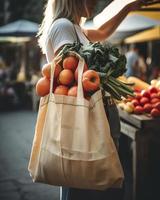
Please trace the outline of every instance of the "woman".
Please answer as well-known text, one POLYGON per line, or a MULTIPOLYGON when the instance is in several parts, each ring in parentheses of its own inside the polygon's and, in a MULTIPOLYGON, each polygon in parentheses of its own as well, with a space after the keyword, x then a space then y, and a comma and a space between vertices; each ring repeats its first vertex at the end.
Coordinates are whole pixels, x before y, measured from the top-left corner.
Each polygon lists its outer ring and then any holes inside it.
MULTIPOLYGON (((40 28, 39 35, 39 43, 42 50, 46 55, 48 62, 52 61, 53 58, 64 45, 70 43, 76 42, 78 40, 84 45, 88 44, 90 41, 94 42, 98 41, 102 41, 109 37, 113 33, 117 27, 129 12, 140 6, 141 4, 140 0, 138 0, 133 3, 131 3, 126 6, 115 16, 110 20, 106 22, 101 26, 95 30, 85 30, 80 27, 81 19, 82 17, 89 18, 93 13, 94 8, 98 0, 48 0, 42 24, 40 28)), ((71 188, 62 188, 62 195, 61 199, 64 200, 106 200, 121 199, 121 190, 113 190, 111 189, 103 192, 99 191, 91 190, 83 190, 71 188)))

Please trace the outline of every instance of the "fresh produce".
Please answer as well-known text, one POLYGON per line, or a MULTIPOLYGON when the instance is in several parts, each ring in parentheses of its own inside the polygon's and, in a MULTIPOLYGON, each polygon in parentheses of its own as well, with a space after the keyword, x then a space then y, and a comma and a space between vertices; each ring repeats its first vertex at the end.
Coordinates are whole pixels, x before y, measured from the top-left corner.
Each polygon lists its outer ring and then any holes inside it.
POLYGON ((134 113, 137 114, 143 114, 144 110, 142 106, 139 105, 134 108, 134 113))
POLYGON ((78 63, 79 61, 77 57, 73 56, 67 56, 63 61, 63 68, 65 69, 69 69, 73 71, 73 72, 77 69, 78 63))
POLYGON ((127 78, 127 82, 130 83, 134 83, 133 87, 134 89, 135 90, 140 91, 144 89, 148 89, 150 85, 147 83, 141 80, 140 79, 133 76, 131 76, 127 78))
POLYGON ((60 84, 68 86, 72 84, 74 80, 74 76, 73 72, 69 69, 63 69, 60 73, 58 79, 60 83, 60 84))
POLYGON ((72 96, 76 97, 77 95, 77 91, 78 87, 76 86, 71 87, 68 91, 68 95, 67 93, 68 96, 72 96))
MULTIPOLYGON (((78 70, 76 67, 77 67, 79 61, 77 57, 72 55, 72 56, 68 54, 65 58, 65 59, 60 62, 56 64, 54 76, 53 90, 54 94, 61 95, 65 95, 77 97, 78 74, 78 70)), ((82 84, 84 92, 84 97, 88 100, 89 100, 92 94, 99 88, 100 88, 100 80, 99 75, 96 71, 92 70, 88 70, 87 64, 85 62, 82 78, 82 84)), ((37 95, 41 96, 41 97, 46 95, 49 94, 50 86, 51 63, 49 63, 44 65, 42 69, 42 73, 43 77, 39 79, 37 83, 36 88, 37 95)))
POLYGON ((69 88, 67 86, 63 85, 60 85, 56 87, 54 91, 54 94, 61 95, 67 95, 68 93, 69 88))
POLYGON ((156 79, 151 80, 151 82, 150 82, 152 86, 157 87, 155 88, 160 88, 160 78, 156 79))
MULTIPOLYGON (((66 44, 62 49, 56 57, 62 57, 60 61, 57 65, 61 67, 57 69, 57 75, 54 76, 58 85, 66 85, 69 89, 73 86, 77 85, 78 75, 78 70, 77 68, 79 60, 75 55, 74 52, 78 53, 82 57, 84 58, 85 62, 84 70, 82 80, 84 91, 84 97, 89 98, 98 88, 102 88, 102 93, 105 94, 105 91, 109 92, 114 99, 118 100, 122 100, 123 97, 127 98, 130 96, 134 97, 134 90, 130 87, 134 83, 127 83, 121 79, 118 80, 118 77, 122 76, 126 70, 126 58, 124 55, 120 54, 118 48, 111 46, 102 44, 97 42, 98 43, 91 43, 85 46, 80 43, 66 44)), ((50 67, 46 66, 41 74, 48 79, 50 78, 49 73, 50 75, 50 67)))
POLYGON ((123 97, 134 96, 133 91, 134 90, 129 87, 134 83, 127 83, 118 79, 118 77, 122 76, 126 70, 126 58, 124 55, 120 54, 118 49, 115 47, 107 45, 101 45, 103 44, 96 42, 98 43, 90 43, 90 44, 86 46, 82 46, 82 44, 78 43, 71 44, 65 45, 63 49, 59 52, 59 55, 63 57, 64 60, 66 58, 69 53, 74 51, 81 55, 85 60, 89 69, 94 70, 99 73, 100 79, 100 83, 102 91, 104 91, 103 94, 106 91, 110 93, 112 97, 113 97, 118 100, 122 100, 123 97))
POLYGON ((160 117, 160 110, 156 109, 158 108, 153 108, 151 111, 151 116, 154 117, 160 117))
POLYGON ((149 113, 150 113, 153 107, 152 104, 148 103, 146 103, 143 108, 144 108, 144 112, 149 113))
POLYGON ((36 85, 36 92, 38 96, 44 96, 48 94, 49 93, 50 85, 50 80, 45 77, 43 77, 39 79, 36 85))
POLYGON ((159 92, 160 94, 160 89, 157 88, 153 86, 149 86, 148 89, 144 90, 144 89, 139 92, 135 92, 135 97, 126 99, 121 102, 118 104, 120 108, 125 110, 126 112, 131 113, 138 114, 136 115, 143 114, 147 114, 148 116, 155 117, 160 117, 160 97, 159 92), (133 107, 132 113, 131 110, 132 109, 125 109, 128 103, 130 103, 133 107))
MULTIPOLYGON (((42 68, 42 75, 49 79, 50 79, 51 69, 51 63, 49 63, 45 64, 42 68)), ((62 68, 58 63, 55 68, 54 77, 57 78, 58 77, 60 72, 61 72, 62 68)))
POLYGON ((124 108, 123 108, 126 112, 131 113, 134 111, 134 107, 132 103, 128 102, 124 105, 124 108))
POLYGON ((82 78, 82 83, 84 91, 88 91, 86 92, 93 91, 97 91, 95 90, 99 89, 100 85, 100 80, 99 76, 97 72, 93 70, 88 70, 84 72, 82 78))

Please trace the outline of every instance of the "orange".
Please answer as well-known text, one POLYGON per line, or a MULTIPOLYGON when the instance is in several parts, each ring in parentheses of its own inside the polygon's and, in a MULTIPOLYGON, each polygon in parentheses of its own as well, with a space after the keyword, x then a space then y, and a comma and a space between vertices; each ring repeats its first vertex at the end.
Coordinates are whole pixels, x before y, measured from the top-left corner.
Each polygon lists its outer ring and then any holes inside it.
POLYGON ((39 79, 36 85, 36 92, 38 96, 42 96, 41 97, 46 95, 49 94, 50 87, 50 83, 49 79, 45 78, 47 77, 43 77, 39 79))
POLYGON ((78 59, 77 57, 73 56, 70 56, 66 57, 63 61, 63 68, 66 69, 72 70, 74 72, 76 69, 78 65, 79 60, 78 59))

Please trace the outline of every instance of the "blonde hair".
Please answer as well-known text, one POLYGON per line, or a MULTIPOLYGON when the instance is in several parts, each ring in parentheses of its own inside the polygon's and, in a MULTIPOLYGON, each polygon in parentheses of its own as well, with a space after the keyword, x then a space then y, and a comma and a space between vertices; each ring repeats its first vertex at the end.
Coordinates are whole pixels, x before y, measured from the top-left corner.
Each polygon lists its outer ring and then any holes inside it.
POLYGON ((66 18, 73 22, 77 24, 82 15, 82 13, 85 11, 87 14, 86 1, 87 0, 48 0, 47 4, 46 5, 44 13, 44 17, 37 36, 39 37, 38 41, 39 45, 44 53, 45 53, 45 45, 47 41, 47 36, 50 28, 54 20, 55 20, 59 18, 66 18))

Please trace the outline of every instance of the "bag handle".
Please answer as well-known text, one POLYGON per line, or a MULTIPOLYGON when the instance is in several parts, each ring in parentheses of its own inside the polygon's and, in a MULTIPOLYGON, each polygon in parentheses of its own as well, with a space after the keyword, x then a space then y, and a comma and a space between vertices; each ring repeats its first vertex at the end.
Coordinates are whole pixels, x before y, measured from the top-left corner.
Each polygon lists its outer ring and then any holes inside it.
POLYGON ((84 65, 85 63, 83 58, 78 55, 79 61, 77 68, 78 66, 78 86, 77 97, 80 98, 84 98, 83 90, 82 81, 82 76, 84 69, 84 65))
MULTIPOLYGON (((75 52, 70 51, 69 54, 72 55, 76 56, 79 60, 77 68, 78 68, 78 84, 77 97, 80 98, 84 98, 83 90, 82 81, 82 76, 84 68, 85 61, 84 60, 80 55, 75 52)), ((50 98, 53 91, 54 79, 54 75, 56 64, 57 64, 62 60, 62 56, 58 56, 56 57, 55 57, 51 63, 51 70, 50 74, 51 72, 50 78, 51 76, 50 83, 50 94, 49 92, 50 98)))
POLYGON ((61 60, 61 56, 57 57, 55 57, 51 63, 50 78, 51 76, 50 83, 50 90, 49 95, 51 98, 51 95, 53 91, 54 77, 55 67, 56 69, 56 64, 60 62, 61 60))

